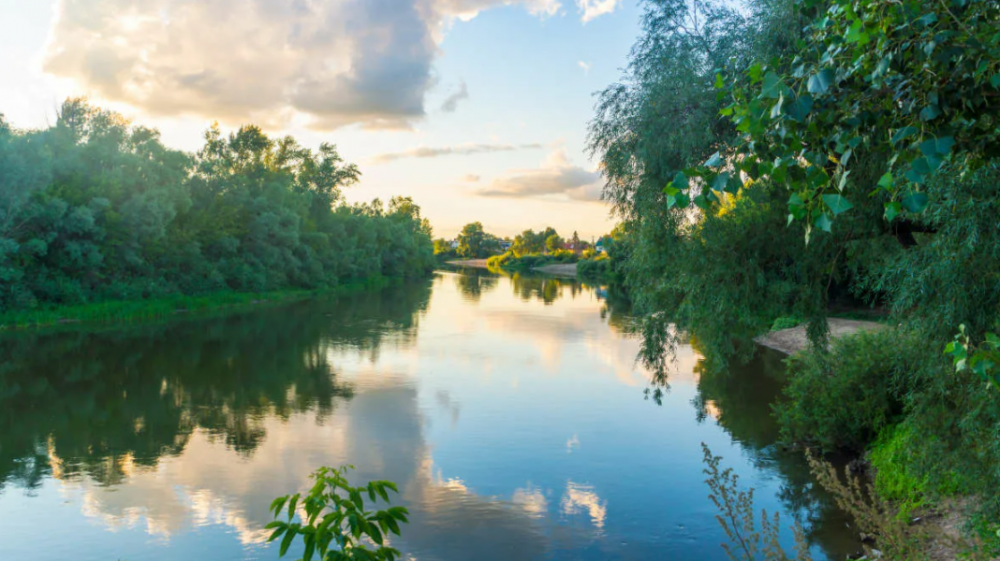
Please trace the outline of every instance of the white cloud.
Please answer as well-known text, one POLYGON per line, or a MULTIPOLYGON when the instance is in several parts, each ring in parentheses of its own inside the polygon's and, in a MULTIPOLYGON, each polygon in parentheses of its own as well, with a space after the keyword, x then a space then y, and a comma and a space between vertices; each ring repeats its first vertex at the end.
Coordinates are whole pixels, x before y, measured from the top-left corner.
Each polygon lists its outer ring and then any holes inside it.
POLYGON ((592 66, 591 64, 583 61, 578 61, 578 66, 583 70, 585 74, 589 74, 589 72, 592 66))
POLYGON ((600 201, 602 189, 601 175, 570 163, 564 148, 558 148, 550 154, 541 167, 534 169, 512 171, 501 177, 494 180, 489 187, 478 192, 479 196, 514 198, 542 198, 584 201, 600 201))
POLYGON ((555 14, 561 5, 556 0, 332 0, 324 2, 305 0, 214 0, 206 3, 187 0, 105 0, 90 2, 59 0, 58 15, 44 63, 45 72, 74 80, 83 89, 110 101, 122 102, 155 115, 175 116, 185 114, 214 118, 233 123, 251 120, 275 127, 303 114, 314 128, 331 129, 356 123, 369 128, 407 128, 425 115, 425 95, 437 83, 431 70, 439 45, 452 20, 472 18, 485 9, 516 3, 542 18, 555 14))
POLYGON ((576 0, 577 5, 581 13, 581 20, 586 23, 600 16, 612 13, 619 5, 622 0, 576 0))
POLYGON ((481 176, 474 174, 467 174, 462 177, 462 181, 468 183, 475 183, 481 181, 481 176))
POLYGON ((399 152, 379 154, 372 158, 371 162, 375 164, 383 164, 402 159, 419 158, 433 158, 454 155, 470 155, 484 153, 504 152, 542 148, 541 144, 533 143, 531 144, 512 145, 506 144, 470 144, 448 147, 419 147, 399 152))

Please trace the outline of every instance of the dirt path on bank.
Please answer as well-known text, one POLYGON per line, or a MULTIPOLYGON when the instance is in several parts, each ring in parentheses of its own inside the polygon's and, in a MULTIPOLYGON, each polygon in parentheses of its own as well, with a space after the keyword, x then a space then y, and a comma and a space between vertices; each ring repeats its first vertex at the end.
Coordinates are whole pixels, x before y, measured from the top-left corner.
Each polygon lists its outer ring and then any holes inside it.
MULTIPOLYGON (((759 344, 790 355, 803 350, 809 346, 809 342, 805 324, 792 328, 776 331, 758 337, 754 340, 759 344)), ((869 331, 882 329, 887 327, 886 325, 870 321, 829 318, 828 322, 831 341, 861 331, 869 331)))

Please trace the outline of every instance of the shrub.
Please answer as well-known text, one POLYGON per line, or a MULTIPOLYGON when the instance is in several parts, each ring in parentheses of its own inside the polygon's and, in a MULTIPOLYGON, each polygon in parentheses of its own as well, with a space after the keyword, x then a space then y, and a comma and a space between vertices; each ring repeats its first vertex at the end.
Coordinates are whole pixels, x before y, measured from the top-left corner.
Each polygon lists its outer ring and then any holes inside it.
POLYGON ((561 249, 551 252, 549 255, 550 258, 558 262, 563 263, 573 263, 579 261, 579 257, 574 251, 561 249))
POLYGON ((829 352, 813 348, 793 356, 788 361, 789 382, 784 392, 784 399, 774 406, 783 438, 789 441, 819 446, 824 451, 844 451, 861 452, 874 440, 882 429, 899 421, 903 411, 902 390, 900 386, 917 367, 921 353, 914 352, 919 344, 911 334, 893 329, 863 332, 834 341, 829 352))
POLYGON ((585 279, 607 281, 612 271, 611 261, 605 255, 594 259, 586 259, 579 261, 577 272, 578 276, 585 279))

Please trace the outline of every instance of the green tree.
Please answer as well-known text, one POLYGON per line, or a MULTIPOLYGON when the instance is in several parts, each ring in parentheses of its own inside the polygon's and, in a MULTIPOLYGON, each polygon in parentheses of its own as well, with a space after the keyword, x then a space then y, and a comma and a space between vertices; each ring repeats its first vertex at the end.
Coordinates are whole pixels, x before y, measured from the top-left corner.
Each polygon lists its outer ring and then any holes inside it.
POLYGON ((546 238, 545 242, 545 246, 548 252, 552 253, 562 249, 563 244, 563 240, 557 234, 553 234, 546 238))
POLYGON ((485 232, 483 226, 479 221, 465 225, 457 238, 458 244, 457 253, 464 258, 482 258, 499 253, 500 249, 499 238, 485 232))
POLYGON ((434 239, 434 255, 446 255, 453 254, 454 250, 452 249, 450 241, 442 238, 434 239))
POLYGON ((533 230, 529 229, 515 236, 512 246, 512 250, 518 258, 527 255, 540 254, 544 252, 546 239, 555 232, 548 232, 549 228, 545 231, 537 233, 533 230))
POLYGON ((137 299, 235 290, 246 291, 330 287, 345 281, 376 276, 413 276, 425 274, 434 264, 430 226, 412 200, 400 197, 390 201, 388 212, 380 203, 346 206, 340 191, 360 180, 358 167, 343 162, 333 144, 322 144, 317 151, 304 148, 291 138, 271 139, 260 128, 248 125, 227 136, 215 125, 206 133, 204 146, 195 155, 165 148, 157 131, 134 125, 118 114, 93 107, 82 99, 69 99, 61 106, 55 126, 40 131, 17 131, 0 122, 0 310, 16 310, 117 299, 137 299))

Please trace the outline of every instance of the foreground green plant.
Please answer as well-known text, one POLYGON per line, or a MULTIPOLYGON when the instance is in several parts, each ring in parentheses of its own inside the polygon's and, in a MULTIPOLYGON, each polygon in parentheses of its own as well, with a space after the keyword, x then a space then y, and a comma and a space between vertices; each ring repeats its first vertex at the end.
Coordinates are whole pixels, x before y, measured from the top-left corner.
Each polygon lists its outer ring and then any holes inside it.
POLYGON ((276 498, 269 509, 277 519, 265 527, 274 530, 268 541, 272 542, 281 538, 279 555, 284 556, 297 536, 301 536, 304 546, 302 561, 310 561, 315 557, 321 561, 394 561, 401 553, 386 544, 390 532, 401 536, 399 522, 406 523, 408 512, 405 507, 391 507, 384 510, 365 511, 364 494, 375 504, 380 497, 386 503, 390 502, 387 490, 398 493, 397 485, 388 481, 373 481, 364 486, 351 487, 345 475, 352 465, 336 468, 323 467, 314 473, 315 484, 305 497, 298 494, 276 498), (299 522, 294 522, 300 501, 304 514, 299 522), (286 520, 281 520, 284 510, 286 520))
POLYGON ((930 538, 930 532, 922 525, 910 525, 898 515, 899 510, 896 505, 880 497, 872 485, 846 473, 842 479, 834 466, 815 457, 810 453, 806 453, 811 471, 822 487, 832 494, 838 506, 854 518, 856 526, 863 534, 873 537, 876 541, 879 553, 873 548, 866 547, 866 554, 872 557, 877 555, 884 558, 917 561, 927 558, 926 545, 930 538))
POLYGON ((802 527, 797 523, 793 526, 796 548, 796 556, 791 558, 786 554, 780 544, 780 518, 777 512, 771 519, 763 509, 760 516, 760 530, 756 525, 756 515, 753 500, 754 490, 743 491, 739 487, 739 479, 730 468, 720 469, 721 457, 713 455, 708 446, 702 443, 705 467, 704 472, 709 477, 706 481, 711 491, 709 498, 721 512, 716 517, 729 539, 731 543, 722 543, 722 547, 733 561, 755 561, 759 559, 778 561, 811 561, 812 557, 809 553, 809 545, 802 527))
MULTIPOLYGON (((780 545, 780 520, 777 512, 771 519, 763 509, 760 516, 760 528, 757 527, 752 488, 746 491, 740 489, 738 478, 730 469, 720 469, 721 457, 715 456, 703 442, 705 472, 709 477, 706 482, 711 490, 710 499, 720 511, 717 519, 731 542, 721 545, 733 561, 812 561, 804 530, 798 522, 793 526, 796 556, 790 558, 780 545)), ((897 510, 893 504, 878 497, 871 485, 846 474, 843 481, 832 465, 807 454, 811 472, 820 484, 833 495, 839 507, 853 517, 858 528, 862 533, 875 539, 877 548, 865 545, 865 559, 883 559, 919 561, 927 558, 926 547, 931 533, 922 526, 911 526, 896 516, 897 510)))

